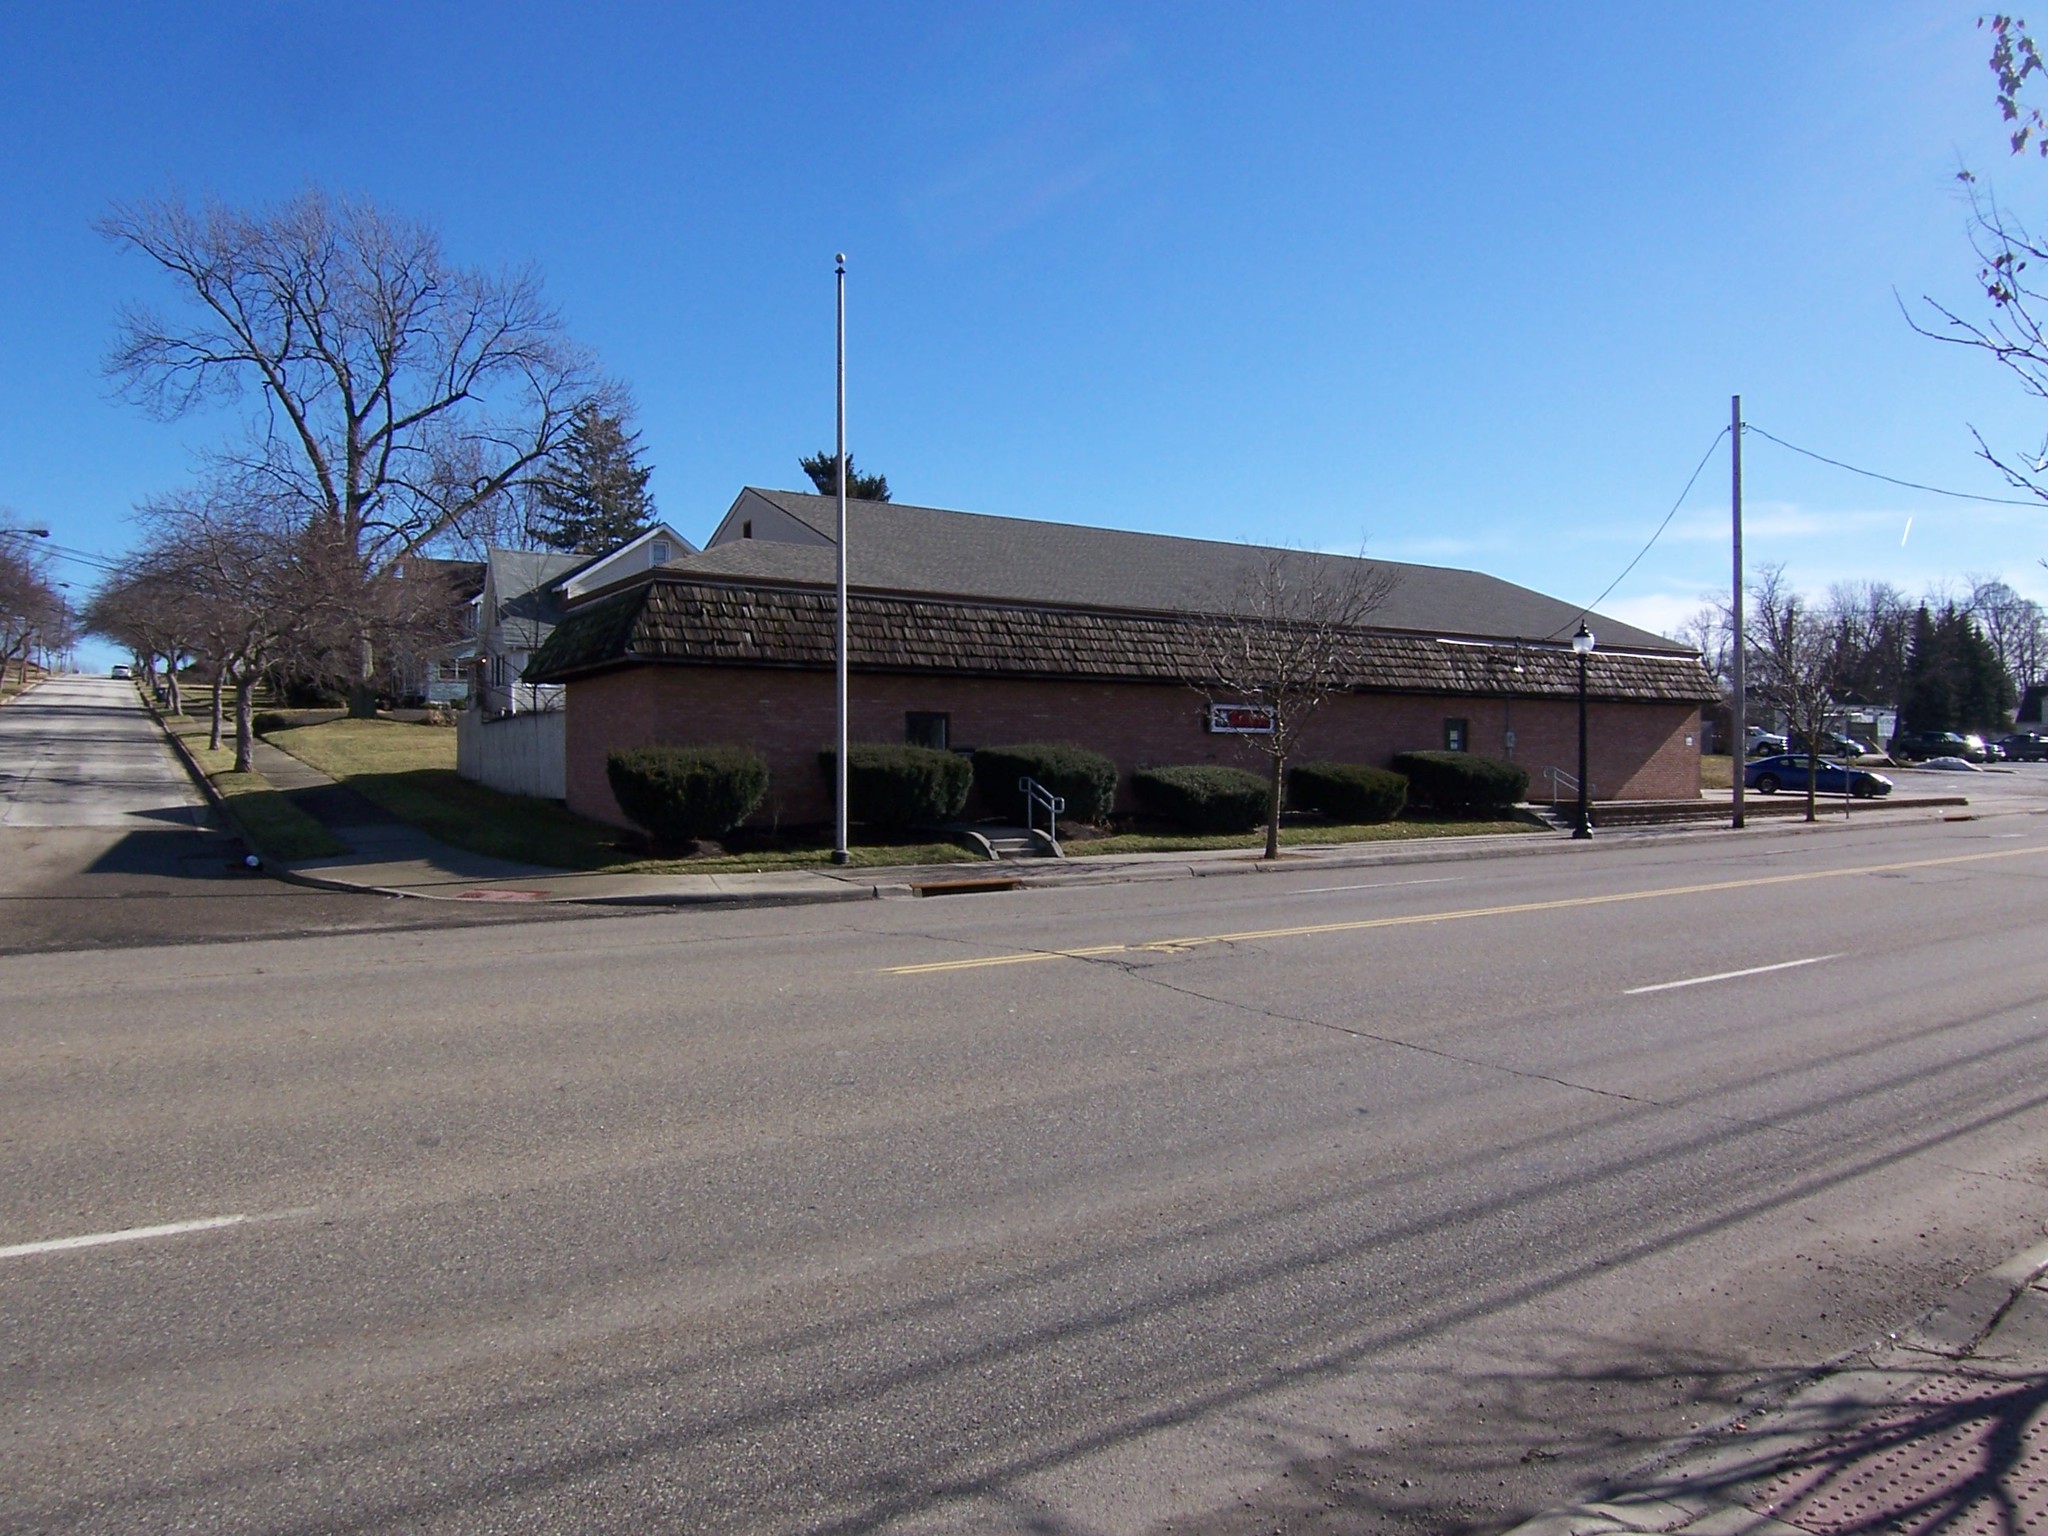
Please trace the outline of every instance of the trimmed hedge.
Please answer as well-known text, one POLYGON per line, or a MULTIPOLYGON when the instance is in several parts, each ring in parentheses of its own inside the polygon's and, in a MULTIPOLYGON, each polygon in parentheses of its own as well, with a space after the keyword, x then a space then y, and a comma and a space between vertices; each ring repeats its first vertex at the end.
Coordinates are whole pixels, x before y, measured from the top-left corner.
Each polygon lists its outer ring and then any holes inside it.
POLYGON ((294 722, 287 715, 273 711, 260 711, 253 715, 251 723, 252 732, 259 736, 266 736, 273 732, 291 728, 294 722))
POLYGON ((1234 833, 1250 830, 1266 822, 1270 799, 1267 782, 1258 775, 1237 767, 1218 765, 1143 767, 1133 773, 1132 786, 1139 803, 1147 812, 1199 833, 1234 833))
POLYGON ((1511 763, 1470 753, 1431 750, 1397 753, 1391 761, 1392 770, 1407 777, 1411 802, 1450 814, 1475 814, 1507 809, 1525 798, 1528 785, 1527 771, 1511 763))
MULTIPOLYGON (((966 757, 944 750, 906 745, 855 743, 848 748, 848 793, 850 817, 867 825, 892 831, 944 823, 960 815, 973 784, 973 765, 966 757)), ((835 753, 829 747, 820 752, 820 763, 828 778, 833 774, 835 753)))
POLYGON ((1028 775, 1067 803, 1066 816, 1077 823, 1100 824, 1112 813, 1118 776, 1116 764, 1108 757, 1072 743, 1027 743, 977 749, 973 759, 974 779, 984 805, 993 809, 1017 803, 1020 798, 1016 785, 1019 779, 1028 775))
POLYGON ((679 844, 720 837, 739 826, 759 806, 767 791, 769 776, 766 762, 758 753, 737 746, 716 745, 699 747, 646 747, 608 753, 606 763, 608 781, 623 813, 660 844, 679 844))
POLYGON ((1314 810, 1336 821, 1355 824, 1387 823, 1398 817, 1407 802, 1408 780, 1401 774, 1361 764, 1314 761, 1293 765, 1288 774, 1288 805, 1298 810, 1314 810))

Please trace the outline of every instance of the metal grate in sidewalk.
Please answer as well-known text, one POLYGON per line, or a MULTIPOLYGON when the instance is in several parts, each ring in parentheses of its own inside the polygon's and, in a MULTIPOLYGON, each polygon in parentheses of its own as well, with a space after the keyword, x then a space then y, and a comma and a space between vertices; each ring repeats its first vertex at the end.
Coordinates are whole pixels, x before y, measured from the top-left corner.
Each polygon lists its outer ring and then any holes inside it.
POLYGON ((2048 1402, 2048 1379, 1953 1372, 1935 1378, 1821 1454, 1771 1480, 1742 1501, 1751 1509, 1816 1536, 1856 1536, 1878 1532, 1914 1536, 2017 1536, 2029 1532, 2048 1533, 2048 1426, 2041 1421, 2048 1402))

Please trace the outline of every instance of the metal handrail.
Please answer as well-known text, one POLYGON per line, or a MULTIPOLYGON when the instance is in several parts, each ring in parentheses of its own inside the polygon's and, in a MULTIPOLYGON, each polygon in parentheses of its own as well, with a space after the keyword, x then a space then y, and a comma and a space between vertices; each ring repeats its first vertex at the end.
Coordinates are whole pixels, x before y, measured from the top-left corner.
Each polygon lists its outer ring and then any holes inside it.
POLYGON ((1026 805, 1025 827, 1028 833, 1035 830, 1035 812, 1042 807, 1047 817, 1047 836, 1057 839, 1057 817, 1066 811, 1065 798, 1053 794, 1031 776, 1019 778, 1018 789, 1025 795, 1026 805))
POLYGON ((1551 800, 1553 804, 1565 797, 1559 791, 1569 789, 1572 798, 1576 799, 1579 781, 1575 775, 1554 766, 1547 766, 1542 772, 1550 780, 1552 789, 1551 800))

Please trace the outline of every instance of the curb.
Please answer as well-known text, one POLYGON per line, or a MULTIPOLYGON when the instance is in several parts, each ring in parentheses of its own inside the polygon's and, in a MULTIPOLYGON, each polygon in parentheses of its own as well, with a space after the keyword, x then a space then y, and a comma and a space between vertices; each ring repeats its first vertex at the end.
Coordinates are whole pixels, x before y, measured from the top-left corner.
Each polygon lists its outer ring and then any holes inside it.
POLYGON ((1930 1365, 1966 1361, 1979 1350, 2048 1268, 2048 1242, 2034 1244, 1959 1286, 1921 1318, 1815 1366, 1799 1383, 1685 1436, 1590 1489, 1585 1499, 1531 1517, 1504 1532, 1507 1536, 1811 1536, 1808 1532, 1750 1508, 1736 1495, 1804 1464, 1858 1432, 1842 1410, 1860 1408, 1866 1420, 1895 1406, 1924 1381, 1930 1365))
MULTIPOLYGON (((711 908, 803 906, 877 900, 910 890, 907 885, 878 883, 872 886, 860 883, 810 892, 777 892, 768 894, 663 892, 558 897, 535 893, 499 898, 548 907, 581 906, 711 908)), ((490 888, 485 883, 472 883, 465 892, 448 893, 362 883, 311 873, 288 864, 264 862, 263 871, 285 882, 315 889, 425 901, 459 902, 482 906, 489 898, 469 893, 490 888)), ((561 870, 560 874, 572 876, 577 872, 561 870)))
MULTIPOLYGON (((1320 869, 1333 871, 1482 861, 1524 855, 1564 856, 1621 840, 1633 846, 1702 839, 1733 831, 1724 822, 1613 828, 1592 844, 1531 833, 1498 834, 1468 838, 1419 839, 1398 844, 1359 844, 1356 852, 1295 855, 1269 865, 1253 851, 1229 851, 1205 861, 1175 859, 1100 869, 1088 869, 1089 860, 1032 861, 1003 876, 1007 887, 1028 890, 1052 890, 1246 876, 1268 876, 1320 869)), ((875 866, 873 878, 824 875, 831 885, 812 892, 670 892, 522 897, 535 905, 718 908, 799 906, 913 897, 920 881, 906 877, 906 867, 875 866)), ((264 870, 291 883, 327 890, 436 901, 481 901, 479 896, 355 882, 265 861, 264 870)), ((1861 831, 1873 825, 1868 816, 1807 822, 1796 817, 1772 816, 1742 828, 1743 835, 1788 836, 1808 832, 1861 831)), ((1968 804, 1967 799, 1940 797, 1890 807, 1907 813, 1968 804)))
POLYGON ((181 737, 170 728, 152 699, 138 690, 146 708, 191 779, 244 850, 245 859, 254 858, 258 861, 256 869, 272 873, 272 866, 233 812, 227 799, 203 770, 181 737))

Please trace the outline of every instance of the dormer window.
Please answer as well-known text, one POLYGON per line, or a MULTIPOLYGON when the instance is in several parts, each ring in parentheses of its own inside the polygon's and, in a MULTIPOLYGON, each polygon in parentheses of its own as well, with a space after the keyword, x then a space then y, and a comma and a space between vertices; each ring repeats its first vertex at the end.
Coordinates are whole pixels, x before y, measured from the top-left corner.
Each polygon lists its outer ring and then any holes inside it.
POLYGON ((742 524, 742 539, 750 539, 753 537, 753 528, 751 520, 744 520, 742 524))

